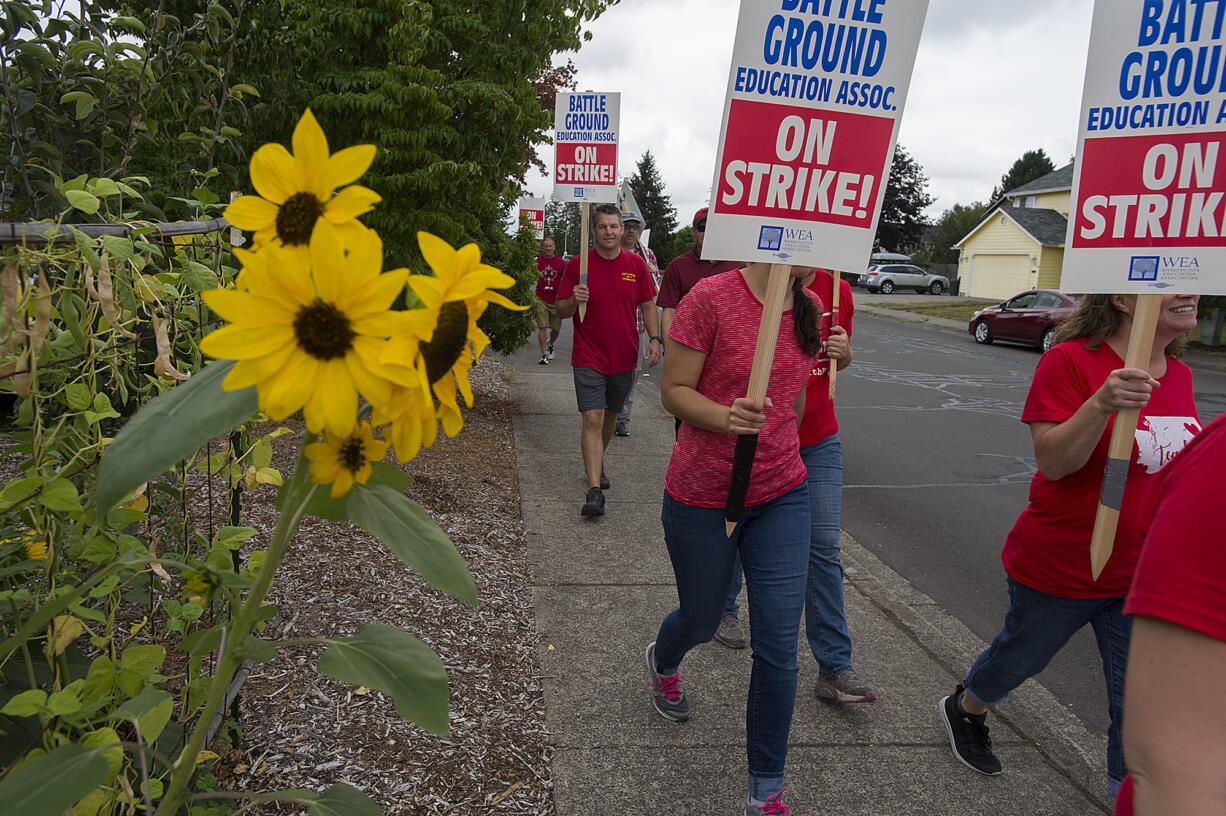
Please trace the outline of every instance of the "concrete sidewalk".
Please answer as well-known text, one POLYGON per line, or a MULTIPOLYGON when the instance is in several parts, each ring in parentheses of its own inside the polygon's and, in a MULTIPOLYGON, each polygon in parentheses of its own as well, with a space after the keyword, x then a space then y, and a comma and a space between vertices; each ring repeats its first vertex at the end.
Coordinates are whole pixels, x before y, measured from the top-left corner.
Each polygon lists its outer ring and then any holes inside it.
MULTIPOLYGON (((558 816, 740 815, 745 783, 744 708, 751 660, 749 650, 735 652, 711 643, 692 652, 682 669, 696 714, 688 724, 670 723, 653 712, 642 652, 677 600, 659 519, 663 477, 673 440, 673 420, 661 409, 655 376, 641 381, 629 438, 615 438, 606 457, 608 514, 592 522, 579 516, 585 490, 566 327, 553 365, 539 366, 535 343, 512 358, 512 393, 523 413, 514 420, 522 507, 531 565, 548 722, 556 744, 553 772, 558 816)), ((859 670, 882 689, 884 699, 871 706, 828 707, 813 700, 816 666, 802 638, 800 683, 788 762, 788 801, 798 816, 962 816, 1067 816, 1104 813, 1105 739, 1090 732, 1033 680, 1012 697, 992 733, 1006 772, 999 778, 984 778, 955 763, 937 713, 937 703, 986 644, 848 537, 843 538, 848 610, 859 670)))

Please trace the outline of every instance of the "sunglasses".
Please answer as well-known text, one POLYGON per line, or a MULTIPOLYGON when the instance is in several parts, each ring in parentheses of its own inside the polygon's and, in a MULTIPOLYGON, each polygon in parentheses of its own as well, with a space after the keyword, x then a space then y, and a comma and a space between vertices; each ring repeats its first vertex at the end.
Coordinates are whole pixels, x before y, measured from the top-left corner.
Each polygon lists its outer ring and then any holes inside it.
POLYGON ((707 222, 705 220, 694 225, 693 229, 699 232, 705 232, 707 222))

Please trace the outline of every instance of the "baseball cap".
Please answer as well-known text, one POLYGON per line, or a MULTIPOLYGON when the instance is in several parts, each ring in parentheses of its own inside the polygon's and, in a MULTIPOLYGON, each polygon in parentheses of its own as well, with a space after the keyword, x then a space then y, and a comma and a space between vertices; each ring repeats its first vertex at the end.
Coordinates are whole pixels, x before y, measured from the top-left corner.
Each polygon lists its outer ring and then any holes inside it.
POLYGON ((692 221, 692 225, 696 226, 702 221, 707 220, 708 211, 708 207, 703 207, 696 212, 692 221))
POLYGON ((623 223, 630 222, 637 222, 641 224, 645 223, 643 218, 637 211, 631 210, 621 212, 621 219, 623 223))

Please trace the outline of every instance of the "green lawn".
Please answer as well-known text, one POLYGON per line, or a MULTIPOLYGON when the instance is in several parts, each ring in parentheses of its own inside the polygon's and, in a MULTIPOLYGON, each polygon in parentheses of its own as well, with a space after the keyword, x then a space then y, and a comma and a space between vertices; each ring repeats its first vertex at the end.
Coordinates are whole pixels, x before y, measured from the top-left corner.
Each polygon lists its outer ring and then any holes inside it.
POLYGON ((964 321, 968 321, 973 313, 985 307, 997 305, 999 301, 985 300, 959 300, 955 302, 911 303, 873 303, 874 307, 884 308, 911 312, 927 316, 964 321))

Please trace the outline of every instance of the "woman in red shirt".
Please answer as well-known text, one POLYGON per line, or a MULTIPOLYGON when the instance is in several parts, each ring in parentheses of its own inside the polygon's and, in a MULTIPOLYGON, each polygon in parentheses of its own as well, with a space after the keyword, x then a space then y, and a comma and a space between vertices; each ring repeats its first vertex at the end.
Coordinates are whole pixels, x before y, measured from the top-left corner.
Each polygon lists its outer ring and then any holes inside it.
POLYGON ((804 411, 805 387, 821 345, 817 298, 802 288, 810 269, 795 268, 764 405, 745 399, 767 285, 768 266, 754 265, 701 280, 680 304, 670 327, 661 388, 664 407, 682 421, 665 479, 662 519, 665 540, 674 570, 680 607, 665 618, 655 641, 646 648, 653 704, 662 717, 681 722, 692 712, 681 685, 680 664, 689 650, 711 640, 718 626, 734 568, 739 558, 748 584, 751 615, 753 660, 746 720, 749 781, 745 814, 790 814, 782 800, 783 776, 796 689, 799 622, 805 602, 810 526, 810 510, 805 467, 799 452, 798 422, 804 411), (744 515, 730 539, 725 532, 724 509, 737 435, 760 434, 744 515))
POLYGON ((1001 764, 993 752, 986 722, 987 707, 999 705, 1019 684, 1042 671, 1075 632, 1086 625, 1092 626, 1102 659, 1111 721, 1108 736, 1108 793, 1114 797, 1125 775, 1120 733, 1123 705, 1123 682, 1131 630, 1122 610, 1144 537, 1146 505, 1157 474, 1200 430, 1189 368, 1179 360, 1183 334, 1196 326, 1197 296, 1164 296, 1152 357, 1144 369, 1125 368, 1123 359, 1131 329, 1136 296, 1092 295, 1083 297, 1076 312, 1060 327, 1057 343, 1038 364, 1021 420, 1030 425, 1038 469, 1031 485, 1029 503, 1007 538, 1002 555, 1011 601, 1002 630, 969 670, 963 683, 939 705, 955 756, 970 768, 990 776, 1001 773, 1001 764), (1097 582, 1091 576, 1090 545, 1115 413, 1128 407, 1141 410, 1113 555, 1097 582))
POLYGON ((1226 414, 1210 424, 1164 473, 1157 491, 1156 508, 1125 611, 1136 618, 1127 675, 1125 740, 1131 772, 1117 803, 1116 816, 1132 816, 1134 810, 1142 816, 1218 816, 1226 812, 1226 650, 1226 526, 1222 525, 1219 504, 1226 479, 1226 414))

